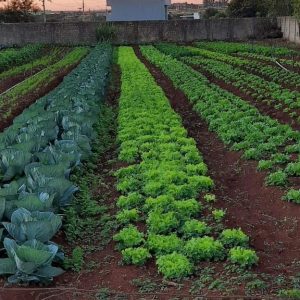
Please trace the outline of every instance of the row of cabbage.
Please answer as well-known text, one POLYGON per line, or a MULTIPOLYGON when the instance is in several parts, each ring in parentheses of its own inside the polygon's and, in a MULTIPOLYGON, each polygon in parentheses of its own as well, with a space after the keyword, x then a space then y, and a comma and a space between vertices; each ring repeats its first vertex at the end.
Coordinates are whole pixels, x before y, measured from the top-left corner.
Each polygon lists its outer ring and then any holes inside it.
POLYGON ((98 121, 99 101, 103 100, 110 67, 112 52, 111 45, 99 45, 83 60, 81 64, 68 75, 60 86, 31 106, 15 119, 13 124, 0 135, 0 218, 2 226, 1 234, 7 257, 0 259, 0 274, 10 274, 9 283, 32 282, 49 282, 53 277, 62 273, 62 269, 52 266, 55 262, 63 259, 63 255, 56 244, 50 241, 62 225, 62 218, 59 214, 60 208, 69 204, 74 193, 77 189, 69 179, 71 170, 91 154, 91 141, 97 136, 92 126, 98 121))
MULTIPOLYGON (((194 109, 206 120, 209 125, 210 130, 215 131, 221 139, 226 145, 230 145, 232 150, 237 151, 243 151, 243 157, 246 159, 253 159, 259 161, 258 169, 265 170, 269 170, 270 172, 266 179, 266 184, 271 185, 284 186, 288 184, 289 177, 300 176, 300 162, 299 158, 295 159, 300 152, 300 133, 292 130, 290 126, 281 124, 276 120, 264 115, 260 114, 257 109, 240 98, 228 92, 213 84, 210 84, 207 78, 195 70, 174 58, 164 54, 152 46, 140 47, 144 56, 161 69, 173 82, 176 87, 182 90, 194 105, 194 109)), ((286 199, 291 201, 300 202, 300 191, 291 189, 287 194, 286 199)))
MULTIPOLYGON (((207 176, 207 169, 193 139, 187 137, 187 133, 182 124, 180 117, 174 112, 162 90, 155 82, 148 70, 136 57, 132 48, 122 46, 119 50, 119 62, 122 74, 122 81, 120 101, 118 139, 120 143, 119 159, 130 165, 117 171, 118 184, 117 188, 122 194, 116 203, 119 209, 117 219, 122 229, 113 237, 122 253, 124 263, 129 264, 142 265, 154 256, 159 271, 167 279, 187 277, 193 273, 195 265, 201 261, 223 260, 227 257, 231 262, 247 267, 257 263, 258 258, 254 251, 248 248, 250 238, 239 229, 226 229, 220 232, 216 228, 214 221, 212 217, 214 212, 217 220, 222 219, 219 211, 210 210, 210 219, 203 216, 203 204, 198 201, 199 193, 204 193, 213 188, 214 184, 211 178, 207 176)), ((208 201, 214 201, 215 197, 209 193, 203 197, 208 201)))
MULTIPOLYGON (((259 76, 252 74, 223 61, 217 60, 213 58, 207 58, 207 55, 202 56, 197 49, 189 47, 180 47, 174 44, 161 44, 156 47, 166 54, 172 55, 173 57, 178 58, 191 65, 196 65, 200 67, 211 74, 215 77, 233 85, 245 93, 250 95, 258 100, 264 100, 271 104, 271 103, 275 102, 275 107, 279 109, 284 105, 288 107, 286 111, 290 109, 296 109, 300 108, 300 93, 296 91, 292 91, 283 87, 276 83, 265 80, 259 76)), ((297 112, 293 111, 292 116, 297 116, 297 112)))
POLYGON ((11 67, 17 66, 33 60, 41 56, 42 51, 44 47, 40 44, 33 44, 31 45, 27 45, 20 49, 18 48, 14 48, 2 50, 0 53, 0 72, 2 72, 10 68, 11 67))
POLYGON ((279 56, 296 55, 299 53, 295 51, 284 47, 265 46, 253 43, 238 43, 218 41, 219 42, 198 42, 197 45, 198 47, 209 50, 228 54, 241 53, 252 53, 267 56, 279 56))

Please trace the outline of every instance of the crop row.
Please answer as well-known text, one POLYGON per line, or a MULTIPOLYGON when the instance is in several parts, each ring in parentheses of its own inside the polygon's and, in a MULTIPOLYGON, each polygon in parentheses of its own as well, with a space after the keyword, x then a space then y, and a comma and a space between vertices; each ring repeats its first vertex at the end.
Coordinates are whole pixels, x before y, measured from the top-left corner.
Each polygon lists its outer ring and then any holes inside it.
MULTIPOLYGON (((181 60, 186 63, 198 66, 215 77, 233 85, 245 93, 260 101, 266 102, 275 106, 276 110, 282 108, 282 103, 286 107, 285 111, 288 111, 300 108, 300 93, 283 88, 275 82, 269 82, 258 76, 249 73, 226 63, 210 59, 199 57, 188 57, 181 60)), ((295 111, 290 115, 299 117, 295 111)))
MULTIPOLYGON (((300 153, 300 133, 292 130, 290 126, 286 125, 282 125, 268 116, 261 115, 257 109, 238 97, 228 92, 213 84, 209 83, 208 79, 190 67, 150 46, 141 47, 143 55, 162 70, 172 81, 175 86, 183 91, 189 100, 194 104, 194 108, 209 125, 210 130, 215 131, 223 142, 227 145, 231 145, 232 150, 244 152, 243 157, 246 159, 253 159, 259 161, 259 169, 267 169, 271 171, 266 180, 266 184, 271 185, 286 185, 288 182, 288 177, 300 176, 300 161, 294 161, 291 155, 300 153)), ((290 201, 300 201, 292 197, 288 197, 290 201)), ((299 196, 294 192, 293 196, 299 196)))
POLYGON ((86 56, 89 50, 83 47, 78 47, 73 50, 67 54, 64 58, 54 64, 49 66, 40 72, 28 78, 1 96, 0 97, 0 113, 1 119, 6 119, 12 115, 12 113, 18 104, 18 100, 22 97, 31 92, 35 91, 42 86, 49 83, 56 77, 58 73, 68 69, 70 67, 75 65, 85 56, 86 56))
POLYGON ((259 61, 263 61, 269 63, 273 63, 273 65, 275 61, 277 61, 282 64, 284 65, 296 67, 300 68, 300 62, 296 60, 284 58, 278 58, 270 57, 253 53, 238 53, 237 52, 238 56, 243 57, 250 60, 254 59, 259 61))
POLYGON ((11 67, 18 66, 27 62, 29 62, 41 56, 41 51, 42 53, 43 46, 39 44, 35 44, 33 45, 29 45, 19 49, 13 48, 15 49, 10 49, 2 50, 0 53, 0 72, 2 72, 10 68, 11 67))
POLYGON ((0 259, 0 274, 11 275, 8 279, 9 283, 49 282, 54 277, 62 273, 62 269, 52 266, 52 263, 63 259, 63 253, 59 250, 59 246, 50 241, 62 225, 62 217, 57 214, 59 210, 70 202, 73 194, 77 189, 69 179, 71 170, 83 160, 88 158, 91 152, 90 143, 96 137, 93 126, 98 121, 99 101, 103 100, 107 81, 109 74, 112 51, 111 47, 107 45, 97 46, 67 77, 59 87, 32 105, 14 120, 14 124, 5 130, 0 136, 0 217, 3 227, 1 232, 4 248, 8 257, 0 259))
POLYGON ((241 67, 248 71, 265 77, 269 80, 275 81, 279 84, 285 83, 290 86, 300 87, 300 74, 292 71, 287 72, 287 71, 283 69, 279 66, 275 66, 267 65, 258 61, 233 56, 221 53, 214 52, 203 49, 199 49, 199 55, 209 58, 218 60, 239 67, 241 67))
POLYGON ((272 47, 254 44, 246 43, 219 42, 197 42, 197 46, 201 48, 213 51, 227 54, 242 53, 252 53, 267 56, 280 56, 295 55, 299 53, 288 48, 280 47, 272 47))
MULTIPOLYGON (((118 184, 117 188, 122 193, 117 202, 119 210, 116 219, 123 228, 113 237, 122 253, 124 263, 142 265, 151 257, 155 257, 158 270, 168 279, 185 277, 193 273, 194 265, 201 261, 222 260, 227 257, 231 261, 245 267, 257 263, 258 259, 254 251, 248 248, 249 237, 239 229, 226 229, 221 232, 216 229, 216 222, 221 221, 224 215, 223 211, 215 210, 211 208, 209 216, 205 219, 202 213, 205 206, 197 200, 199 194, 209 191, 214 185, 212 179, 207 176, 207 167, 198 151, 194 140, 187 137, 187 133, 182 125, 180 117, 174 112, 162 90, 155 82, 148 70, 136 57, 132 48, 122 46, 119 50, 119 63, 122 74, 122 81, 120 102, 118 138, 120 145, 119 159, 130 165, 117 171, 118 184), (141 231, 141 222, 146 224, 145 230, 141 231)), ((215 196, 207 193, 204 197, 208 202, 215 200, 215 196)))
MULTIPOLYGON (((192 49, 169 44, 165 44, 157 46, 165 53, 169 54, 176 58, 176 57, 191 65, 197 65, 217 78, 232 84, 246 93, 259 100, 266 100, 267 103, 278 102, 275 108, 281 108, 283 102, 287 108, 296 109, 300 107, 300 93, 296 91, 292 91, 283 88, 276 83, 267 81, 260 77, 253 74, 250 74, 243 70, 235 67, 230 64, 218 60, 195 55, 198 53, 192 49)), ((295 111, 292 116, 296 115, 295 111)))
POLYGON ((34 71, 32 70, 43 68, 48 66, 58 60, 62 55, 63 49, 61 48, 56 48, 52 50, 51 50, 50 54, 48 54, 40 58, 34 60, 28 63, 26 63, 20 66, 12 67, 8 70, 1 73, 0 74, 0 80, 4 80, 11 77, 19 75, 23 73, 27 73, 29 71, 34 71))

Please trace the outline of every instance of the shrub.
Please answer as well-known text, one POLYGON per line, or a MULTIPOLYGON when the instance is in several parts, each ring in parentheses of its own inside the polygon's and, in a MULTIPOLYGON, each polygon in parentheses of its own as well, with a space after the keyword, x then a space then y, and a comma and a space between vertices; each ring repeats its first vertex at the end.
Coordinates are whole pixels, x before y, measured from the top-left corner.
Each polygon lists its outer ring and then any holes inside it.
POLYGON ((174 252, 180 251, 182 249, 183 245, 183 241, 174 234, 168 235, 163 235, 149 234, 147 241, 148 248, 152 251, 157 255, 161 255, 168 254, 174 252))
POLYGON ((123 224, 127 224, 133 222, 137 222, 139 219, 139 211, 138 213, 137 209, 132 209, 130 210, 124 209, 116 215, 116 218, 119 223, 123 224))
POLYGON ((282 171, 278 171, 270 174, 269 175, 266 179, 266 181, 267 185, 278 186, 282 186, 286 185, 287 181, 287 174, 282 171))
POLYGON ((254 250, 242 248, 243 247, 234 247, 236 248, 232 248, 229 252, 229 260, 233 263, 240 265, 242 267, 250 267, 257 264, 259 259, 254 250))
POLYGON ((211 237, 206 236, 202 238, 193 238, 187 242, 184 248, 185 252, 189 258, 196 262, 200 261, 219 260, 223 259, 224 258, 225 250, 223 246, 220 241, 216 241, 211 237))
POLYGON ((143 196, 137 193, 131 193, 126 196, 120 196, 117 202, 117 206, 118 208, 127 209, 131 209, 139 206, 142 205, 143 201, 143 196))
POLYGON ((175 252, 171 254, 163 255, 158 258, 156 263, 158 267, 159 272, 162 273, 165 279, 181 279, 188 276, 192 274, 193 267, 191 263, 186 256, 183 255, 175 252))
POLYGON ((129 248, 122 250, 123 260, 125 264, 132 264, 141 266, 145 264, 148 259, 151 258, 151 255, 147 249, 142 247, 137 247, 139 248, 129 248))
POLYGON ((169 232, 173 229, 178 227, 179 223, 178 219, 176 217, 175 213, 173 212, 162 213, 161 211, 151 211, 146 222, 147 222, 149 232, 160 234, 158 233, 165 233, 169 232))
POLYGON ((300 299, 300 290, 298 289, 290 289, 288 290, 280 290, 278 294, 278 295, 280 298, 281 299, 285 298, 286 299, 300 299))
POLYGON ((227 229, 223 230, 220 236, 220 240, 224 246, 231 247, 241 246, 242 247, 247 247, 249 242, 249 237, 240 229, 227 229))
POLYGON ((117 33, 116 29, 113 25, 108 23, 103 23, 105 24, 101 24, 96 30, 96 37, 97 41, 101 43, 106 42, 112 42, 115 38, 117 33))
POLYGON ((182 228, 182 231, 185 238, 200 237, 201 237, 210 233, 211 232, 211 228, 204 222, 203 222, 196 220, 190 220, 185 222, 182 228))
POLYGON ((129 225, 129 226, 122 229, 118 234, 114 235, 113 239, 118 242, 119 242, 119 248, 122 249, 128 248, 140 245, 143 241, 144 243, 144 234, 138 230, 135 226, 131 225, 129 225))
POLYGON ((296 203, 299 204, 300 204, 300 190, 298 190, 292 189, 287 192, 287 193, 283 198, 283 200, 296 203))

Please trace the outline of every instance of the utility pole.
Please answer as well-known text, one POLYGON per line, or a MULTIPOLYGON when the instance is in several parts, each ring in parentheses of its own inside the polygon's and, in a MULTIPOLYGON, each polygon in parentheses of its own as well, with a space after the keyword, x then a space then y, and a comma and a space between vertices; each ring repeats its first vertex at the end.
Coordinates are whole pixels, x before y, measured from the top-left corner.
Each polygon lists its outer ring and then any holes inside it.
POLYGON ((82 11, 84 15, 85 12, 85 4, 84 0, 83 0, 82 5, 82 11))

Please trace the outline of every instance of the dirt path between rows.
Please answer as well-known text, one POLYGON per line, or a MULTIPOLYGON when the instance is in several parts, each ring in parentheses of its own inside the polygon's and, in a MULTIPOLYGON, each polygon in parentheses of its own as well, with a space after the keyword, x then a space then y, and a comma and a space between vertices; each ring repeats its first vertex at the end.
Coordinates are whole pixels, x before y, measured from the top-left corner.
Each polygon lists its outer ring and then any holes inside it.
POLYGON ((210 174, 214 180, 216 186, 215 193, 219 199, 218 206, 227 210, 226 226, 231 227, 241 227, 251 238, 251 244, 257 251, 261 261, 255 271, 273 274, 295 274, 300 271, 299 267, 295 262, 299 259, 300 233, 299 221, 300 217, 300 207, 294 204, 283 202, 281 198, 283 193, 279 188, 265 187, 264 182, 265 174, 256 170, 257 163, 242 160, 240 153, 229 151, 214 133, 210 132, 207 125, 193 109, 188 100, 182 92, 174 87, 171 82, 162 72, 143 57, 139 49, 135 47, 136 54, 147 67, 170 101, 172 107, 182 118, 184 127, 188 130, 188 135, 196 140, 198 148, 201 152, 208 166, 210 174))

